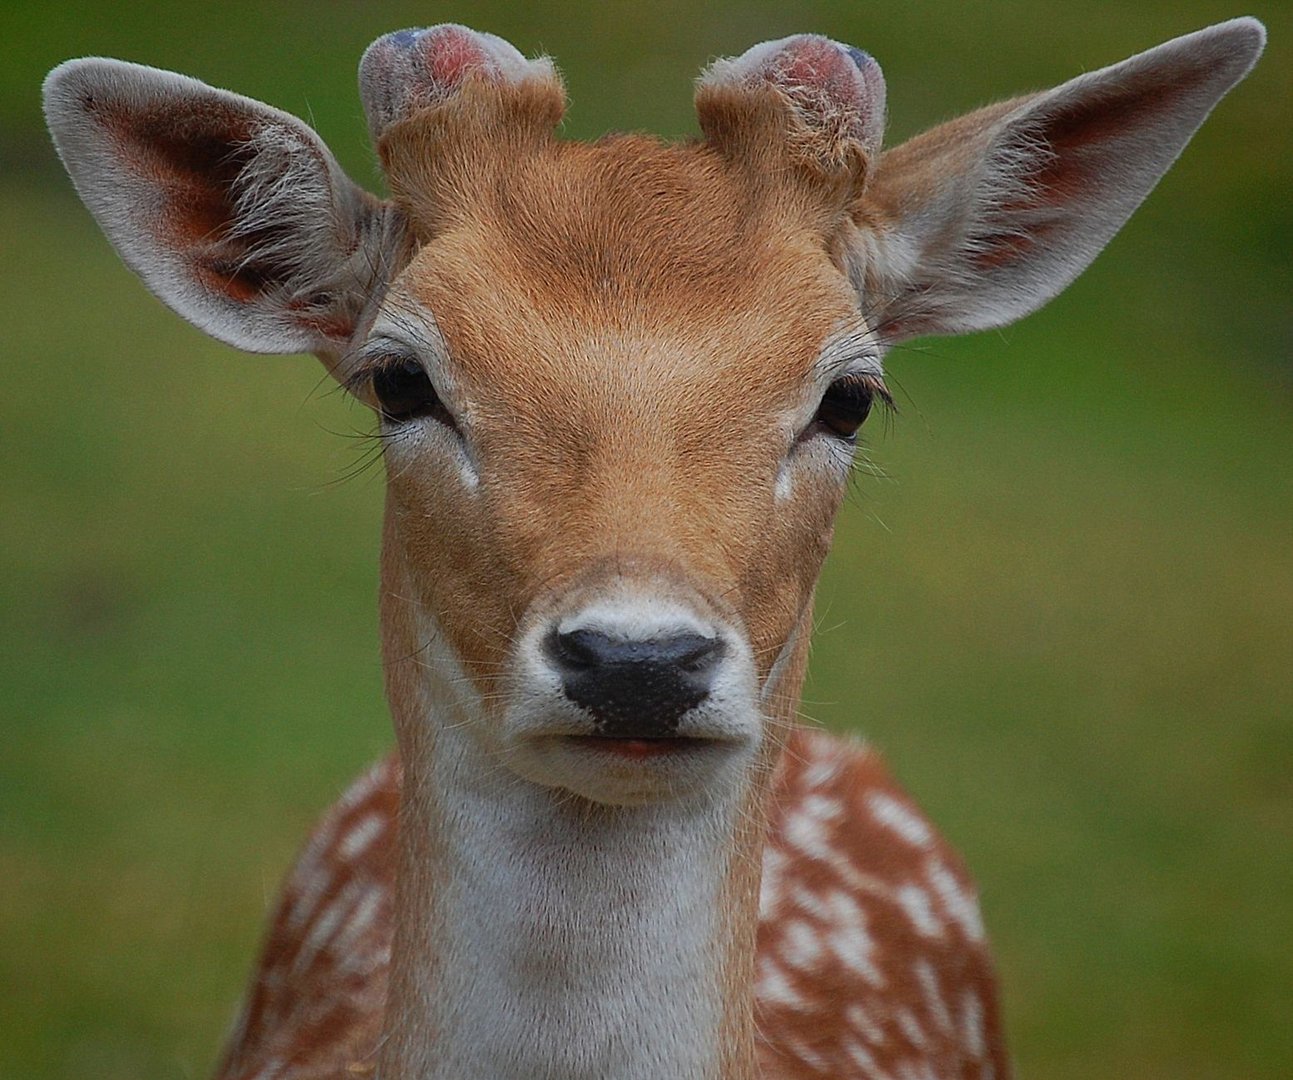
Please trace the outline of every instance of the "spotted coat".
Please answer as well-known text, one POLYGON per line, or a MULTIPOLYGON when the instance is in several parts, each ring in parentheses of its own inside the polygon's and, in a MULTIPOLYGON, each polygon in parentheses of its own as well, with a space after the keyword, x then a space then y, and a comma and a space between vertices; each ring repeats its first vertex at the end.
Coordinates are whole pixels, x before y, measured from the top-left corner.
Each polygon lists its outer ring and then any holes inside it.
MULTIPOLYGON (((802 729, 793 736, 780 766, 765 849, 757 953, 756 1002, 762 1073, 770 1080, 818 1077, 888 1080, 1007 1080, 1009 1069, 1002 1041, 996 986, 975 892, 961 862, 890 776, 876 753, 861 744, 802 729)), ((316 827, 279 900, 250 991, 216 1080, 340 1080, 373 1074, 390 958, 396 827, 401 783, 399 764, 391 757, 360 778, 316 827)))

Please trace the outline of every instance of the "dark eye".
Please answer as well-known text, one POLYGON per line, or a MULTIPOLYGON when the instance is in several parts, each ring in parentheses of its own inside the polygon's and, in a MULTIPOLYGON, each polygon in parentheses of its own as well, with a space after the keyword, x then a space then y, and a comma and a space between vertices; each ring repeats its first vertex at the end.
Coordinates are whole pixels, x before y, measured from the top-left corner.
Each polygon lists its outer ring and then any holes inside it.
POLYGON ((391 422, 402 422, 422 417, 430 416, 452 427, 456 427, 452 416, 442 403, 423 367, 412 356, 394 359, 376 370, 372 377, 372 388, 383 416, 391 422))
POLYGON ((867 418, 876 399, 886 404, 892 404, 889 394, 883 383, 878 377, 869 375, 848 375, 831 384, 824 395, 815 418, 815 425, 829 434, 848 442, 854 442, 859 429, 867 418))

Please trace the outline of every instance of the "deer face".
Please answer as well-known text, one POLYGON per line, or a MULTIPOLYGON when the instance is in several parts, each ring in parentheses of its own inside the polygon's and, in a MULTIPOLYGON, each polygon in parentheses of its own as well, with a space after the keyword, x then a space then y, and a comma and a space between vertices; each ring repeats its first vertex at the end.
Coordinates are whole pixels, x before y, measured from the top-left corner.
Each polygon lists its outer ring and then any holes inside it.
POLYGON ((810 36, 769 43, 711 67, 696 92, 703 139, 673 147, 635 136, 574 145, 553 137, 565 96, 548 61, 528 61, 501 39, 452 26, 386 35, 361 62, 361 95, 393 196, 383 204, 354 188, 312 131, 291 116, 186 78, 112 61, 75 61, 53 72, 45 90, 50 126, 79 191, 126 260, 165 301, 219 338, 256 351, 312 351, 379 416, 389 481, 383 577, 383 632, 391 695, 406 763, 416 763, 440 731, 462 731, 502 765, 531 780, 609 803, 665 799, 719 783, 775 744, 801 676, 811 601, 860 424, 883 390, 881 354, 900 337, 1001 326, 1051 298, 1094 257, 1261 48, 1259 24, 1238 19, 1040 94, 980 110, 880 156, 885 87, 877 64, 862 51, 810 36))
POLYGON ((389 551, 417 608, 432 618, 472 683, 498 746, 526 776, 606 798, 674 790, 738 750, 753 751, 762 733, 760 698, 806 615, 849 466, 857 426, 882 390, 878 353, 846 279, 811 232, 789 227, 751 197, 712 151, 625 139, 597 147, 553 146, 510 174, 510 187, 484 183, 458 195, 452 225, 429 236, 378 312, 351 379, 382 416, 390 497, 389 551))
MULTIPOLYGON (((378 147, 418 252, 392 285, 346 377, 382 416, 390 488, 387 570, 410 609, 386 621, 405 628, 387 654, 404 655, 438 636, 452 657, 458 696, 494 752, 528 778, 608 802, 682 794, 756 752, 765 737, 765 698, 790 660, 829 541, 858 426, 883 390, 879 349, 829 241, 862 160, 828 171, 744 156, 739 145, 664 146, 644 138, 617 138, 592 146, 556 142, 547 131, 562 105, 560 88, 547 72, 509 66, 488 41, 444 31, 425 39, 382 39, 369 51, 361 73, 378 147), (471 55, 475 74, 449 94, 439 57, 471 55), (414 100, 445 103, 408 112, 403 90, 413 68, 414 100)), ((855 60, 826 44, 850 86, 863 86, 855 60)), ((752 120, 773 130, 786 118, 774 110, 752 120)))

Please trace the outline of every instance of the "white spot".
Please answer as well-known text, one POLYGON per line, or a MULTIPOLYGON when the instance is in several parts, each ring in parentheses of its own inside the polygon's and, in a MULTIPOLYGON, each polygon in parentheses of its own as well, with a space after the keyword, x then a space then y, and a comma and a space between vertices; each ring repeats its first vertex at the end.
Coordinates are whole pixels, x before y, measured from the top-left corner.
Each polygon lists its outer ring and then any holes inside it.
POLYGON ((787 501, 793 493, 793 479, 791 470, 784 461, 778 471, 774 489, 775 497, 780 501, 787 501))
POLYGON ((845 892, 836 890, 830 896, 827 904, 834 929, 829 936, 827 944, 840 962, 861 976, 874 986, 884 986, 885 979, 872 960, 875 944, 869 933, 866 914, 854 898, 845 892))
POLYGON ((339 843, 338 852, 343 860, 354 861, 376 838, 381 832, 385 823, 383 817, 376 813, 370 813, 360 820, 339 843))
POLYGON ((854 896, 836 888, 829 895, 828 902, 832 920, 837 929, 848 931, 859 931, 865 934, 867 927, 867 918, 866 914, 854 896))
POLYGON ((926 864, 926 874, 949 917, 960 924, 971 941, 982 942, 986 936, 977 902, 974 896, 966 890, 945 865, 939 859, 931 857, 926 864))
POLYGON ((821 919, 826 920, 831 917, 831 909, 824 899, 807 887, 801 884, 796 884, 793 889, 792 898, 794 902, 800 909, 821 919))
POLYGON ((877 1068, 877 1064, 873 1055, 863 1044, 849 1037, 842 1045, 843 1050, 851 1061, 868 1076, 875 1075, 877 1068))
POLYGON ((371 928, 382 899, 382 891, 378 888, 369 888, 349 916, 337 937, 336 948, 342 955, 343 959, 348 956, 360 938, 371 928))
POLYGON ((952 1020, 940 986, 937 971, 927 959, 922 958, 912 966, 917 979, 921 986, 929 1012, 942 1031, 951 1032, 953 1028, 952 1020))
POLYGON ((815 794, 803 798, 800 808, 803 813, 822 822, 829 822, 839 817, 842 812, 842 807, 837 799, 815 794))
POLYGON ((837 748, 830 746, 818 751, 819 756, 808 765, 803 775, 802 781, 805 787, 812 788, 817 788, 825 786, 837 776, 840 770, 841 764, 837 748))
POLYGON ((929 894, 922 888, 914 884, 906 884, 897 889, 894 894, 895 901, 899 904, 918 933, 928 938, 941 938, 943 934, 943 926, 934 912, 929 894))
POLYGON ((801 1039, 795 1038, 786 1039, 786 1045, 795 1058, 815 1071, 821 1073, 830 1073, 831 1069, 829 1064, 822 1054, 801 1039))
POLYGON ((764 848, 760 893, 760 918, 766 922, 772 917, 780 906, 784 871, 787 861, 785 854, 771 843, 764 848))
POLYGON ((928 1048, 929 1042, 925 1032, 912 1012, 904 1007, 896 1010, 894 1015, 898 1025, 912 1045, 919 1049, 924 1050, 928 1048))
POLYGON ((932 845, 934 838, 933 833, 927 822, 911 807, 883 792, 872 792, 867 799, 867 804, 876 822, 915 847, 927 848, 932 845))
POLYGON ((828 946, 844 965, 863 977, 870 984, 878 988, 883 986, 886 980, 870 958, 875 945, 866 933, 857 931, 832 933, 828 940, 828 946))
POLYGON ((818 965, 823 953, 823 947, 819 933, 809 924, 801 920, 793 920, 784 927, 782 949, 782 954, 788 966, 796 970, 810 970, 818 965))
POLYGON ((759 980, 756 990, 757 997, 768 1003, 782 1006, 799 1011, 805 1010, 808 1004, 788 980, 785 973, 773 962, 765 957, 760 964, 759 980))
POLYGON ((322 949, 331 941, 343 919, 352 905, 352 889, 348 886, 322 910, 311 926, 293 965, 293 970, 298 972, 306 969, 322 949))
POLYGON ((835 863, 838 858, 838 853, 829 842, 829 833, 820 820, 812 815, 803 811, 796 811, 787 817, 784 827, 785 838, 791 845, 808 856, 827 863, 835 863))
POLYGON ((974 991, 967 989, 962 997, 962 1017, 961 1028, 966 1051, 973 1058, 982 1059, 985 1052, 985 1039, 984 1020, 982 1003, 974 991))
POLYGON ((884 1044, 885 1040, 883 1031, 870 1015, 861 1005, 854 1003, 846 1008, 844 1014, 845 1019, 856 1032, 873 1045, 880 1046, 884 1044))
POLYGON ((298 896, 293 904, 287 923, 289 930, 300 930, 309 922, 313 915, 318 902, 333 880, 334 876, 330 867, 313 860, 307 871, 299 872, 297 877, 303 879, 298 896))

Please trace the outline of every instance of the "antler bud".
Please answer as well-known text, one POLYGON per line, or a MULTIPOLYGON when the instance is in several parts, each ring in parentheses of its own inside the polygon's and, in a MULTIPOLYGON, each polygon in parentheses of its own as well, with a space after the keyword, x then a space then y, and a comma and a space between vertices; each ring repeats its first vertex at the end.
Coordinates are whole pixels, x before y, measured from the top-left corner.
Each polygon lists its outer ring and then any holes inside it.
POLYGON ((812 163, 829 169, 846 164, 860 153, 870 163, 879 154, 885 122, 885 83, 879 64, 865 51, 815 35, 798 35, 754 46, 739 57, 717 60, 703 75, 698 86, 697 105, 701 126, 713 143, 730 146, 736 131, 745 126, 733 112, 740 112, 743 101, 749 110, 757 109, 771 91, 789 111, 789 124, 784 133, 797 153, 812 163))
POLYGON ((547 57, 528 61, 516 48, 502 38, 454 24, 442 24, 431 28, 402 30, 383 35, 371 44, 360 61, 359 88, 372 138, 376 144, 392 126, 422 110, 449 101, 468 81, 477 80, 497 84, 518 84, 536 79, 559 85, 553 65, 547 57))

